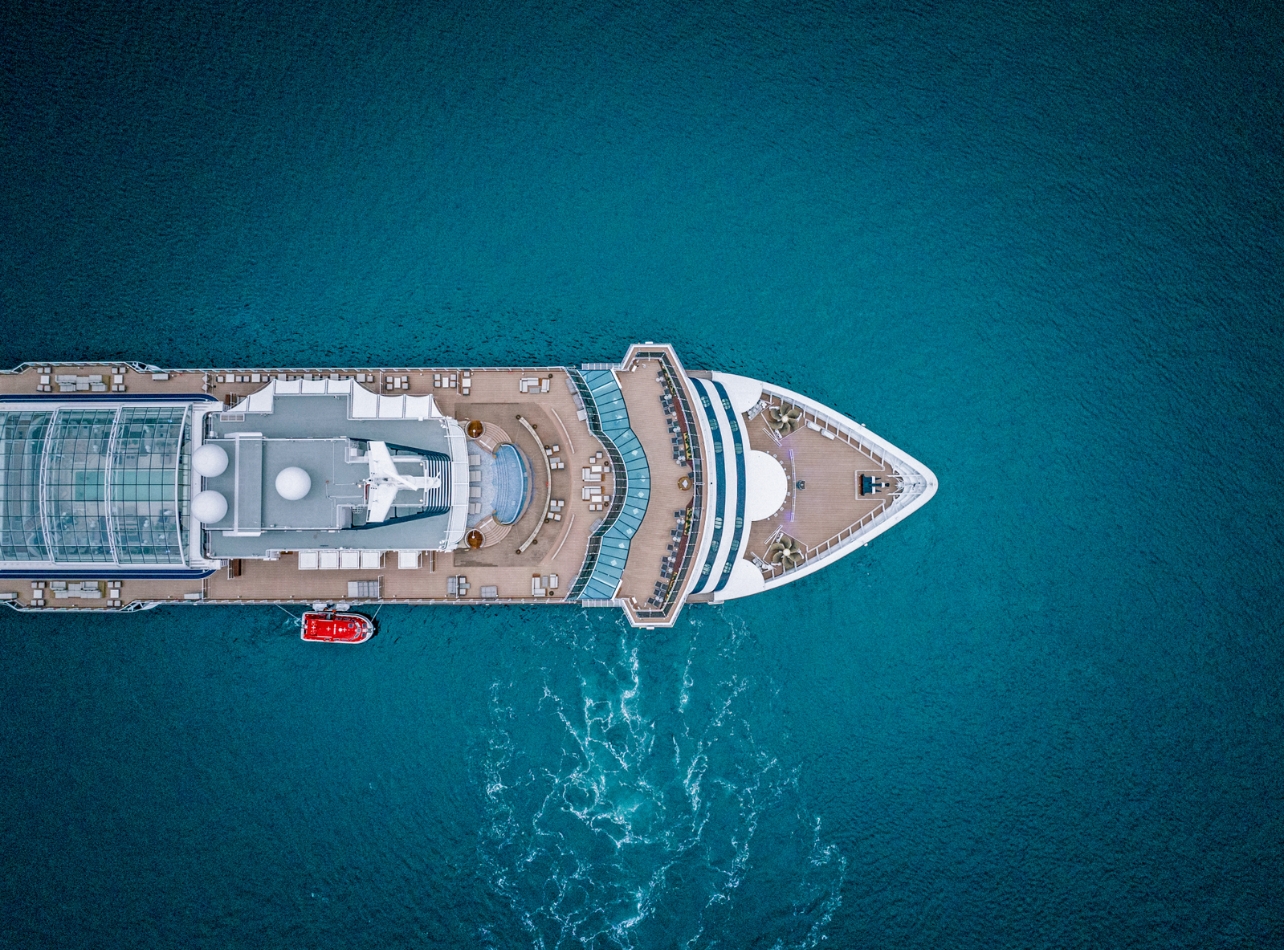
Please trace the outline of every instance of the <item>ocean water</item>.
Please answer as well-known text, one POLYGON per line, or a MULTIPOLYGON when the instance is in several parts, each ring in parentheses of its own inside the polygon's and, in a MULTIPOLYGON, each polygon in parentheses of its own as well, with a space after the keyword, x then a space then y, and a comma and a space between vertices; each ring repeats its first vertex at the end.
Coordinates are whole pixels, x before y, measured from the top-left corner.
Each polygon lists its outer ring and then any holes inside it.
POLYGON ((773 3, 166 4, 6 4, 0 15, 0 361, 130 358, 171 365, 569 362, 613 360, 634 340, 672 341, 688 365, 770 378, 848 413, 932 467, 942 486, 928 507, 840 564, 771 595, 686 611, 674 630, 639 634, 608 611, 383 608, 379 636, 357 650, 305 648, 284 609, 169 609, 107 619, 0 617, 0 945, 16 947, 1267 947, 1284 945, 1284 492, 1284 311, 1284 8, 1272 3, 980 3, 773 3))

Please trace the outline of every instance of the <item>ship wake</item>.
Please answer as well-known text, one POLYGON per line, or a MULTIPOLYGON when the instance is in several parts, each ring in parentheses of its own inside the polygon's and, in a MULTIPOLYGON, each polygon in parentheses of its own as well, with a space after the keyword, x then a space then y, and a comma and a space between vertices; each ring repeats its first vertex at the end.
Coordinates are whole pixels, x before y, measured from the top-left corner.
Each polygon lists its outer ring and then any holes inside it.
POLYGON ((481 770, 488 820, 479 845, 490 884, 510 903, 536 948, 615 947, 815 946, 840 901, 846 862, 801 800, 796 767, 787 766, 755 736, 753 724, 769 706, 771 686, 741 672, 746 630, 718 616, 683 624, 662 640, 586 614, 567 620, 535 646, 544 668, 529 680, 492 684, 489 729, 481 770))

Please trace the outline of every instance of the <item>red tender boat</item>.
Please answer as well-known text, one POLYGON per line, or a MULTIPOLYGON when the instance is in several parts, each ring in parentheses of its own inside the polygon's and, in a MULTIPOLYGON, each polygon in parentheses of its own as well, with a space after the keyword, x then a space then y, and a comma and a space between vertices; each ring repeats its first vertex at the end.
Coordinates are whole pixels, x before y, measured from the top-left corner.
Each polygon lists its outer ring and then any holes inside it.
POLYGON ((303 640, 319 642, 360 643, 369 639, 374 634, 374 625, 371 619, 361 614, 325 611, 323 612, 305 612, 302 617, 302 629, 301 636, 303 640))

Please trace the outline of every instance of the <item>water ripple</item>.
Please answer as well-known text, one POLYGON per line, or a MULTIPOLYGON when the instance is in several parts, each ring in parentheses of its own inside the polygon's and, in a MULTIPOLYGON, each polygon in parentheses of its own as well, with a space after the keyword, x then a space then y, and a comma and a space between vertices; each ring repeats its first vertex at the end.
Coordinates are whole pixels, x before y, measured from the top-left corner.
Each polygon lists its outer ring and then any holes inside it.
POLYGON ((480 837, 481 858, 492 887, 506 898, 537 948, 574 947, 740 946, 807 947, 816 945, 839 902, 847 863, 835 845, 826 842, 820 817, 808 812, 798 788, 798 772, 755 738, 754 719, 762 717, 771 685, 741 673, 740 654, 746 631, 718 616, 686 624, 662 638, 584 615, 568 620, 537 647, 544 665, 536 686, 521 677, 491 685, 489 731, 482 768, 487 820, 480 837), (748 878, 768 885, 741 890, 748 878))

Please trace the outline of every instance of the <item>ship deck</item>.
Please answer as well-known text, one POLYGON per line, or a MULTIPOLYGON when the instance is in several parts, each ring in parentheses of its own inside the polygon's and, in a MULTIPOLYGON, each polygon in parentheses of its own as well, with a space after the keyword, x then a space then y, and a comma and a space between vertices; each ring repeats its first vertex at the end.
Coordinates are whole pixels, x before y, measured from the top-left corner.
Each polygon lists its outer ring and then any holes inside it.
MULTIPOLYGON (((117 606, 110 592, 119 591, 119 603, 361 603, 368 598, 349 597, 349 581, 379 581, 379 603, 549 603, 563 600, 583 565, 591 533, 605 515, 584 499, 584 489, 592 483, 609 497, 614 473, 606 470, 598 483, 584 480, 583 469, 602 463, 603 446, 580 415, 564 369, 553 367, 367 369, 342 367, 231 369, 153 373, 125 365, 48 365, 49 374, 39 366, 0 376, 0 396, 37 393, 59 376, 101 377, 106 391, 178 396, 207 393, 231 408, 273 378, 350 378, 367 389, 386 395, 432 395, 440 411, 466 424, 477 419, 487 428, 480 442, 495 437, 515 443, 533 464, 534 498, 514 525, 478 524, 487 542, 480 548, 421 554, 418 568, 399 569, 396 552, 386 552, 378 570, 300 570, 297 552, 285 552, 275 561, 244 559, 203 579, 113 579, 107 566, 96 595, 55 597, 46 582, 43 603, 33 600, 31 586, 11 579, 0 580, 0 591, 15 595, 18 605, 60 609, 104 609, 117 606), (564 500, 560 520, 543 520, 548 498, 564 500), (548 379, 547 391, 521 392, 521 379, 548 379), (565 465, 547 472, 543 462, 547 449, 565 465), (472 376, 467 395, 461 382, 466 371, 472 376), (518 417, 525 418, 539 439, 534 438, 518 417), (538 576, 541 593, 535 596, 532 581, 538 576)), ((675 464, 655 364, 647 360, 618 375, 634 429, 652 467, 652 492, 646 515, 631 547, 618 596, 631 613, 645 605, 660 577, 676 517, 690 502, 691 492, 678 488, 678 478, 688 470, 675 464)))
MULTIPOLYGON (((809 560, 822 555, 838 542, 866 525, 890 505, 900 485, 890 465, 878 452, 854 440, 810 413, 803 413, 795 430, 781 437, 769 427, 766 410, 748 423, 750 448, 768 453, 781 462, 788 477, 788 490, 783 507, 770 518, 752 523, 747 554, 765 563, 767 580, 784 575, 785 566, 771 564, 767 553, 769 545, 783 535, 797 541, 809 560), (862 475, 882 485, 865 494, 860 493, 862 475)), ((777 407, 783 403, 779 396, 764 400, 777 407)))
MULTIPOLYGON (((202 579, 113 579, 107 566, 98 585, 52 594, 53 581, 41 582, 45 598, 34 597, 30 580, 0 579, 0 595, 19 606, 52 609, 99 609, 164 602, 247 603, 547 603, 564 601, 585 565, 594 531, 607 513, 586 498, 590 485, 609 498, 614 488, 609 456, 581 412, 568 371, 559 367, 300 368, 221 369, 161 372, 124 364, 48 364, 0 374, 0 397, 35 394, 75 401, 81 392, 58 393, 57 378, 77 377, 80 391, 184 396, 207 394, 231 408, 276 378, 347 379, 382 395, 432 395, 440 411, 465 425, 477 419, 485 428, 477 443, 486 449, 506 440, 515 443, 531 462, 535 495, 516 524, 501 527, 492 518, 475 526, 485 540, 481 547, 422 553, 416 567, 401 568, 397 552, 385 552, 377 570, 302 570, 297 552, 285 552, 275 561, 243 559, 202 579), (353 581, 378 581, 377 597, 352 596, 353 581), (560 520, 544 517, 550 499, 561 500, 560 520), (559 458, 564 467, 549 467, 547 457, 559 458), (523 380, 543 380, 543 385, 523 386, 523 380), (585 475, 595 465, 604 471, 585 475)), ((617 377, 632 431, 645 451, 652 486, 646 512, 629 548, 615 600, 638 626, 671 623, 683 604, 684 556, 693 551, 699 526, 699 493, 710 488, 688 464, 692 449, 676 415, 662 401, 668 385, 686 386, 681 377, 665 376, 669 348, 647 346, 632 349, 617 377), (695 486, 682 478, 696 473, 695 486)), ((789 484, 783 506, 770 517, 750 524, 746 554, 771 582, 803 564, 772 563, 773 541, 792 538, 812 563, 889 508, 901 484, 879 450, 807 411, 792 432, 773 432, 769 410, 746 422, 750 448, 766 452, 782 463, 789 484)), ((769 388, 762 398, 773 407, 783 403, 769 388)), ((693 403, 691 391, 678 394, 693 403)))

